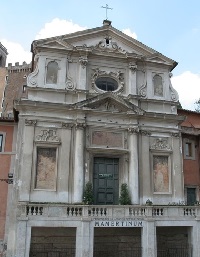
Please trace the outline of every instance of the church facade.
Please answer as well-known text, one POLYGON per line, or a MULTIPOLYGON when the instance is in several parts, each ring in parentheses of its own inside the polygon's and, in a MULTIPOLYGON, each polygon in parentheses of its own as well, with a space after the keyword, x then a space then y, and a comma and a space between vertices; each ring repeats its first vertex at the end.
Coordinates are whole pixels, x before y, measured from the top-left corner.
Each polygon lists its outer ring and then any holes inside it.
POLYGON ((184 182, 182 162, 182 142, 180 132, 180 124, 185 118, 177 115, 178 95, 170 82, 171 72, 178 63, 128 36, 111 26, 111 22, 105 20, 102 27, 87 30, 57 37, 34 41, 32 47, 35 68, 27 79, 27 97, 15 102, 15 108, 19 115, 16 164, 12 204, 15 210, 10 216, 7 255, 21 257, 36 256, 40 257, 47 256, 86 256, 112 256, 163 257, 166 252, 171 256, 198 256, 200 250, 197 243, 200 235, 199 208, 195 206, 184 206, 184 182), (122 193, 122 186, 126 186, 131 202, 127 205, 119 204, 122 193), (83 195, 89 187, 92 191, 92 200, 87 202, 87 195, 83 195))

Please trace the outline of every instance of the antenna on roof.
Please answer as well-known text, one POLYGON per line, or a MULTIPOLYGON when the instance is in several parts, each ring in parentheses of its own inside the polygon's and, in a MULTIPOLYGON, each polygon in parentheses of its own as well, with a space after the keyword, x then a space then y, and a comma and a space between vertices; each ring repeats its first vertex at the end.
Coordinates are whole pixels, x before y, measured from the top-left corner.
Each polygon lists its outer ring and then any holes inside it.
POLYGON ((108 19, 107 15, 107 11, 108 9, 112 10, 114 8, 110 8, 108 5, 107 3, 105 7, 103 6, 100 8, 105 8, 106 10, 106 21, 108 19))

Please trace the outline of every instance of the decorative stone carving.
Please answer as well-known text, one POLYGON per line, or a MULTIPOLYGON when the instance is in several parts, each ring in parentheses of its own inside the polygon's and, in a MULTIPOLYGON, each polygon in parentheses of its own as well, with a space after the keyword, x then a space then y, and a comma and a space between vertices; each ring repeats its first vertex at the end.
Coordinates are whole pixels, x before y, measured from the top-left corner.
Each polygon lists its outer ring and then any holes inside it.
POLYGON ((168 144, 168 140, 163 138, 157 138, 153 141, 155 142, 150 146, 150 149, 155 150, 171 150, 171 149, 168 144))
POLYGON ((38 189, 44 189, 55 190, 56 186, 56 148, 51 148, 53 147, 47 148, 42 148, 37 148, 37 155, 36 182, 35 187, 38 189))
POLYGON ((129 127, 128 129, 128 133, 133 134, 135 134, 139 133, 139 128, 137 127, 129 127))
POLYGON ((169 83, 169 88, 171 92, 171 100, 175 102, 177 102, 179 99, 178 93, 177 92, 173 87, 171 83, 171 77, 174 75, 171 73, 169 73, 169 81, 170 85, 169 83))
POLYGON ((150 136, 151 135, 151 131, 141 130, 140 129, 140 133, 145 136, 150 136))
POLYGON ((123 134, 121 132, 107 131, 93 131, 92 134, 91 141, 92 145, 99 146, 114 147, 118 147, 123 148, 123 134))
POLYGON ((71 129, 73 128, 74 124, 72 123, 62 123, 62 128, 71 129))
POLYGON ((25 119, 25 125, 28 126, 35 126, 37 124, 37 120, 29 120, 25 119))
POLYGON ((139 88, 138 93, 140 96, 145 98, 147 95, 147 75, 145 70, 141 70, 139 71, 143 73, 143 82, 141 86, 139 88))
POLYGON ((154 192, 163 192, 161 193, 167 192, 165 193, 169 192, 170 188, 169 179, 169 167, 168 162, 169 157, 167 156, 160 156, 154 155, 153 158, 153 168, 154 192))
POLYGON ((161 75, 159 74, 155 74, 153 78, 154 95, 154 96, 163 97, 163 80, 161 75))
POLYGON ((74 88, 74 83, 71 77, 67 76, 66 85, 66 89, 70 90, 74 90, 75 86, 74 88))
POLYGON ((176 106, 171 106, 171 113, 176 113, 176 106))
POLYGON ((79 61, 83 69, 85 69, 86 65, 87 65, 88 61, 87 57, 79 57, 79 61))
POLYGON ((70 76, 69 67, 69 63, 72 63, 71 55, 70 54, 67 58, 67 64, 66 79, 66 89, 70 90, 74 90, 75 88, 75 87, 72 77, 70 76))
POLYGON ((27 85, 31 87, 36 86, 38 86, 37 78, 39 71, 38 65, 37 65, 34 71, 28 75, 27 80, 27 85))
POLYGON ((135 63, 131 62, 129 64, 129 68, 133 73, 136 72, 137 68, 137 65, 135 63))
POLYGON ((96 50, 100 50, 100 51, 102 50, 112 52, 116 52, 124 54, 126 54, 126 50, 124 50, 119 46, 118 45, 116 42, 113 42, 111 37, 106 36, 103 40, 99 41, 99 43, 93 48, 96 50))
POLYGON ((87 126, 86 125, 85 123, 80 123, 79 122, 75 123, 76 130, 77 129, 83 129, 87 126))
POLYGON ((57 131, 52 129, 43 129, 45 130, 41 130, 41 134, 37 135, 35 141, 40 142, 47 142, 56 143, 60 143, 60 140, 57 135, 56 136, 57 131))
POLYGON ((180 136, 180 133, 171 133, 171 136, 177 138, 181 137, 180 136))
POLYGON ((91 79, 92 87, 96 92, 102 92, 102 90, 97 87, 95 83, 95 82, 97 79, 97 78, 106 76, 109 77, 113 78, 114 79, 118 82, 118 86, 117 90, 114 91, 115 93, 123 91, 124 85, 124 77, 122 72, 120 71, 112 72, 114 71, 108 71, 100 70, 99 68, 95 68, 97 69, 94 69, 94 72, 91 79))

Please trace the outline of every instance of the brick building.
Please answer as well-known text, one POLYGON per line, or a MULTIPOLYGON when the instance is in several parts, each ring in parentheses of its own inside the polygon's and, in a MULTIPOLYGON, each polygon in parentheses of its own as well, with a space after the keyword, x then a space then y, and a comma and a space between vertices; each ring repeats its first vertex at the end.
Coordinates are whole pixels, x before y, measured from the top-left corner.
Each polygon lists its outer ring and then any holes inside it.
POLYGON ((7 54, 8 54, 7 50, 1 43, 0 41, 0 67, 5 67, 6 65, 7 54))
POLYGON ((200 113, 187 110, 179 109, 178 112, 179 115, 183 115, 186 117, 185 121, 181 125, 182 136, 183 156, 183 164, 184 178, 185 200, 188 205, 194 205, 195 203, 200 201, 200 113))
POLYGON ((15 148, 16 142, 17 127, 17 123, 11 118, 2 118, 1 116, 0 121, 0 204, 1 208, 0 215, 0 256, 6 250, 7 244, 8 226, 9 220, 9 216, 12 212, 12 205, 10 204, 12 200, 12 181, 14 170, 15 156, 16 152, 15 148))
POLYGON ((11 62, 10 62, 6 68, 5 87, 4 85, 5 88, 2 100, 2 116, 5 117, 13 117, 13 104, 14 100, 20 99, 22 97, 26 97, 27 76, 28 76, 31 71, 31 64, 26 64, 28 63, 24 62, 20 65, 17 61, 13 67, 11 62))
POLYGON ((5 85, 5 81, 7 73, 6 64, 7 53, 7 49, 0 43, 0 114, 2 111, 2 101, 5 85))

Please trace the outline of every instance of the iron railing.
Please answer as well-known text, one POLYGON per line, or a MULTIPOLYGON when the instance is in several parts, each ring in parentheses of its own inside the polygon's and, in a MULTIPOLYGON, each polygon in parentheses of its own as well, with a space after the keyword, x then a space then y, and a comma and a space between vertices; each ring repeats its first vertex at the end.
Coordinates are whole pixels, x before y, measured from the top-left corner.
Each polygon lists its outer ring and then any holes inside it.
POLYGON ((63 247, 63 245, 58 245, 60 244, 55 245, 51 244, 32 244, 30 250, 30 252, 29 257, 75 257, 75 253, 76 251, 75 247, 63 247))
POLYGON ((186 247, 182 246, 182 247, 174 245, 172 248, 172 246, 163 248, 159 248, 159 246, 157 252, 157 257, 192 257, 192 249, 191 247, 187 247, 186 245, 186 247))
POLYGON ((94 247, 94 250, 93 257, 142 257, 142 248, 140 247, 122 247, 118 246, 115 244, 109 246, 107 245, 103 245, 100 247, 94 247))

